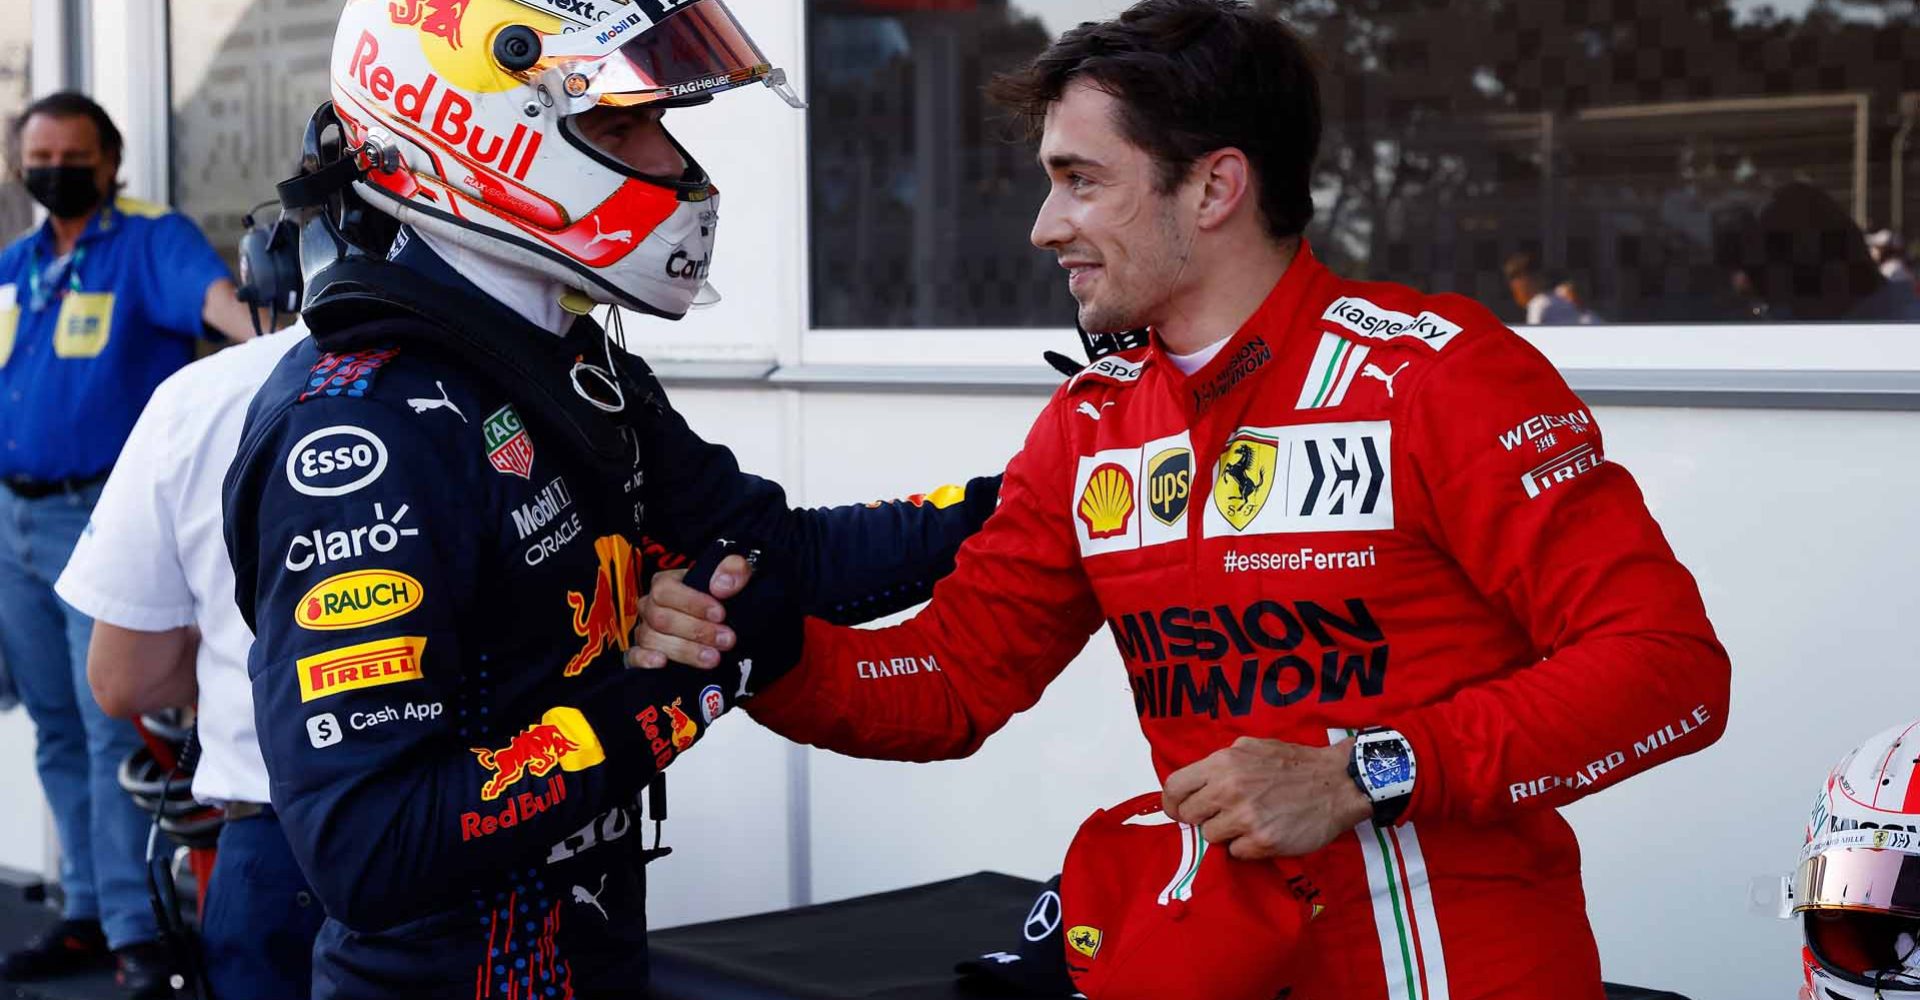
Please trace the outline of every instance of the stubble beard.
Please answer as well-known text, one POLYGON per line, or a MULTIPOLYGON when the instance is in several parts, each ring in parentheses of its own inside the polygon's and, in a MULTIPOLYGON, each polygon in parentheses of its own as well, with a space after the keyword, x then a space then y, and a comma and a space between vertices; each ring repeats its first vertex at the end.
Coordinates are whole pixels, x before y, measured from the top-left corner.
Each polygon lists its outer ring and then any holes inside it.
POLYGON ((1121 281, 1109 270, 1101 274, 1101 301, 1079 301, 1078 318, 1081 328, 1089 333, 1112 334, 1145 328, 1158 321, 1184 271, 1190 239, 1182 235, 1174 210, 1174 199, 1166 197, 1156 213, 1152 244, 1132 247, 1129 281, 1121 281))

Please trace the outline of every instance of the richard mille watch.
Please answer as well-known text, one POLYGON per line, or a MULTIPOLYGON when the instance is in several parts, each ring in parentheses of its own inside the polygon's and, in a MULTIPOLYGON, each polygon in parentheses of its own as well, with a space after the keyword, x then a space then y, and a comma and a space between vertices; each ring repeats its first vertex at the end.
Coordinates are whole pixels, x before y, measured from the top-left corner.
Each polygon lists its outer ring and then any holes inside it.
POLYGON ((1383 827, 1393 825, 1404 812, 1412 796, 1416 774, 1416 764, 1412 747, 1403 735, 1395 730, 1382 727, 1368 727, 1356 736, 1348 771, 1356 784, 1372 803, 1374 825, 1383 827))

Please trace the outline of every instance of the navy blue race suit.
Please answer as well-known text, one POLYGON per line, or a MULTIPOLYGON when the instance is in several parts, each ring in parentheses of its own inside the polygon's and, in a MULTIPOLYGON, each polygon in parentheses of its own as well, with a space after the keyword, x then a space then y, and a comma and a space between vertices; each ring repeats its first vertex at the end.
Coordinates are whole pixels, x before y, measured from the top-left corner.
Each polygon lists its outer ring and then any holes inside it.
POLYGON ((718 670, 625 670, 622 661, 650 573, 726 537, 749 539, 791 564, 800 602, 831 619, 859 621, 922 601, 959 546, 992 511, 997 479, 907 502, 792 511, 778 485, 741 472, 728 449, 702 441, 670 407, 645 365, 623 358, 621 413, 587 407, 566 380, 578 360, 605 364, 600 328, 583 318, 564 339, 535 328, 467 285, 417 240, 393 264, 357 259, 355 278, 316 292, 308 315, 317 337, 293 349, 257 396, 224 495, 239 604, 257 636, 249 665, 273 804, 329 917, 316 948, 314 997, 587 997, 639 995, 646 980, 644 876, 637 795, 734 703, 774 678, 730 662, 718 670))

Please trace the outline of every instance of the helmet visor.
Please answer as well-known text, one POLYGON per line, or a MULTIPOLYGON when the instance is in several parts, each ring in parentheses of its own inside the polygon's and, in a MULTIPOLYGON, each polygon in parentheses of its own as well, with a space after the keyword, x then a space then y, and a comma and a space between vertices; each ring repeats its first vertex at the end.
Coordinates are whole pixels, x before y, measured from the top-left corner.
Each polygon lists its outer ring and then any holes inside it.
POLYGON ((1805 913, 1803 919, 1807 949, 1816 963, 1829 974, 1842 981, 1876 989, 1882 993, 1920 993, 1920 945, 1915 942, 1920 930, 1920 921, 1909 918, 1853 911, 1824 910, 1805 913))
MULTIPOLYGON (((1863 847, 1831 847, 1808 854, 1798 866, 1795 881, 1795 911, 1818 910, 1852 910, 1885 913, 1920 919, 1920 855, 1900 850, 1863 847)), ((1885 838, 1915 839, 1913 834, 1896 830, 1856 831, 1885 838)))
POLYGON ((767 77, 774 69, 722 0, 698 0, 653 20, 637 12, 598 31, 584 30, 547 39, 540 71, 558 67, 564 72, 567 98, 593 97, 605 105, 630 106, 666 101, 695 100, 767 77))

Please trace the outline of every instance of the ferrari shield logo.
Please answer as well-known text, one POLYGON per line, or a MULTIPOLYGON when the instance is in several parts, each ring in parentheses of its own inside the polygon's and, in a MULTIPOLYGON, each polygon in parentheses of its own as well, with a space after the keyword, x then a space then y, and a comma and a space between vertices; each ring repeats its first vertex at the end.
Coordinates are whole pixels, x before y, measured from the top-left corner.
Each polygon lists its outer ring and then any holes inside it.
POLYGON ((1279 443, 1277 438, 1243 430, 1229 438, 1218 461, 1218 474, 1213 490, 1214 505, 1236 531, 1243 531, 1264 506, 1271 492, 1277 461, 1279 443))

